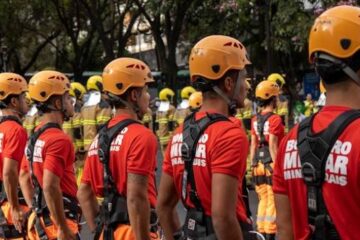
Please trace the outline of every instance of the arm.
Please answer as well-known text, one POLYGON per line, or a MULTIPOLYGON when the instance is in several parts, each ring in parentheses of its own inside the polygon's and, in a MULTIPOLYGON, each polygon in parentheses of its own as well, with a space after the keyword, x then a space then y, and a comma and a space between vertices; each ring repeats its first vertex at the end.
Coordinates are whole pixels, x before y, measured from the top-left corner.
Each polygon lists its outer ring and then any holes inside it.
POLYGON ((79 201, 83 214, 91 231, 93 232, 96 228, 95 219, 99 211, 99 206, 95 195, 90 185, 83 183, 82 182, 77 193, 77 197, 79 201))
POLYGON ((3 175, 3 182, 6 194, 11 207, 17 210, 20 210, 20 208, 18 200, 18 162, 12 159, 6 158, 4 158, 3 175))
POLYGON ((127 184, 127 203, 131 226, 135 233, 136 239, 148 240, 150 239, 149 232, 150 210, 150 206, 148 198, 148 177, 146 176, 130 173, 128 173, 127 184))
POLYGON ((225 174, 215 173, 212 177, 212 202, 211 209, 213 226, 217 236, 218 240, 232 240, 230 239, 243 240, 242 233, 236 214, 236 206, 238 194, 238 179, 225 174))
POLYGON ((272 134, 270 134, 269 137, 269 149, 271 157, 273 161, 274 163, 277 155, 278 147, 278 137, 276 135, 272 134))
POLYGON ((56 175, 50 171, 44 168, 43 183, 43 190, 45 198, 46 203, 49 209, 50 213, 59 229, 59 234, 64 237, 59 239, 66 239, 75 240, 75 236, 71 232, 66 223, 66 218, 65 218, 63 202, 63 197, 62 192, 60 186, 60 178, 56 175))
POLYGON ((21 190, 26 202, 30 209, 32 206, 32 197, 34 193, 33 184, 32 186, 30 178, 30 174, 29 172, 22 169, 20 171, 19 178, 19 182, 21 190))
POLYGON ((22 232, 22 227, 23 213, 20 207, 18 199, 18 166, 18 162, 15 160, 8 158, 4 157, 3 176, 3 184, 11 210, 12 218, 15 228, 20 232, 22 232))
POLYGON ((164 234, 167 240, 174 240, 173 235, 180 227, 180 222, 176 210, 176 206, 178 202, 178 199, 173 179, 169 174, 163 173, 160 184, 159 190, 159 194, 157 204, 157 212, 161 226, 164 231, 164 234))
POLYGON ((251 133, 251 138, 250 153, 250 160, 252 164, 255 155, 256 149, 256 139, 257 141, 256 137, 257 139, 256 135, 252 134, 251 133))
POLYGON ((291 209, 289 200, 287 195, 277 194, 275 194, 275 205, 277 213, 276 219, 277 229, 277 239, 280 240, 293 240, 293 233, 291 215, 291 209))

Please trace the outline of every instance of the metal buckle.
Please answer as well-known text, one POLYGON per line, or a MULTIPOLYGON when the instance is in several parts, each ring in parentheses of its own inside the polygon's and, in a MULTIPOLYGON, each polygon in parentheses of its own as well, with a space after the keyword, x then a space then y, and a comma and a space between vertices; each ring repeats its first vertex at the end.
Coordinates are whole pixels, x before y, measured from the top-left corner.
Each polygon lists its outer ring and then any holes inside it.
POLYGON ((185 161, 190 161, 190 151, 189 147, 187 143, 183 142, 181 147, 181 151, 182 157, 185 161))
POLYGON ((301 170, 302 176, 305 182, 311 184, 313 184, 318 182, 318 179, 316 174, 316 170, 315 168, 311 163, 307 162, 303 164, 301 170))

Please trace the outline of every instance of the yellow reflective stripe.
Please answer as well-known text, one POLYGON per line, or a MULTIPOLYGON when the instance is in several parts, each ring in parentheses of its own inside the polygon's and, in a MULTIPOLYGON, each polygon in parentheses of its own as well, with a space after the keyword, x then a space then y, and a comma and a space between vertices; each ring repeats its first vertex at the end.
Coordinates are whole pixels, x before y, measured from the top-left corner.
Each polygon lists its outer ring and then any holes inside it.
POLYGON ((84 145, 87 145, 92 143, 93 139, 84 139, 84 145))

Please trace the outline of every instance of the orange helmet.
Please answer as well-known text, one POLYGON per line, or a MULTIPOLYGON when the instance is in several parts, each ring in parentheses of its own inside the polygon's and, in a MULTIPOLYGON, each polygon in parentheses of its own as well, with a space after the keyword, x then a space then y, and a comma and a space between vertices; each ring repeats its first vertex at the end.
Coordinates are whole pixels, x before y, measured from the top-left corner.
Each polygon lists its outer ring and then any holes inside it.
POLYGON ((62 73, 56 71, 48 70, 44 70, 46 71, 41 71, 37 73, 30 79, 29 86, 29 93, 32 100, 39 102, 46 102, 51 96, 56 95, 62 95, 66 92, 70 90, 70 82, 68 78, 62 73))
POLYGON ((132 87, 144 87, 147 83, 154 82, 151 72, 150 68, 143 62, 137 59, 131 58, 118 58, 109 63, 105 68, 102 75, 103 78, 104 90, 115 95, 121 95, 125 93, 128 88, 132 87))
POLYGON ((189 98, 189 105, 192 109, 196 109, 201 107, 203 99, 202 94, 202 92, 195 92, 191 94, 189 98))
POLYGON ((189 65, 191 80, 192 82, 196 81, 199 77, 202 77, 211 80, 217 80, 221 78, 227 71, 232 69, 239 70, 244 69, 246 65, 251 63, 248 59, 246 50, 242 43, 235 39, 231 37, 220 35, 213 35, 204 38, 197 43, 192 49, 189 59, 189 65))
POLYGON ((360 30, 360 7, 348 6, 342 5, 344 6, 338 6, 330 9, 321 14, 315 21, 310 33, 309 42, 309 56, 310 62, 313 62, 315 52, 322 52, 338 58, 348 58, 355 54, 360 48, 360 35, 358 34, 360 30))
POLYGON ((275 83, 268 80, 267 80, 260 82, 257 86, 255 92, 256 98, 258 98, 262 100, 267 100, 274 96, 278 96, 280 92, 280 90, 279 86, 275 83))
POLYGON ((24 92, 26 92, 28 88, 26 80, 21 76, 17 74, 13 73, 5 72, 7 73, 0 73, 0 101, 5 100, 8 96, 12 94, 19 95, 24 92))

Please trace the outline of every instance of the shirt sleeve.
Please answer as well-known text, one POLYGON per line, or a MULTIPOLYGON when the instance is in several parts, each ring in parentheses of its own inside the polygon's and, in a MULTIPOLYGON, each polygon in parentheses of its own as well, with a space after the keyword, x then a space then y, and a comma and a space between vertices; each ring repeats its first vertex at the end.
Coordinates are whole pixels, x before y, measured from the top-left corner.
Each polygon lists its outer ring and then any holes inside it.
POLYGON ((287 194, 287 190, 283 172, 284 172, 283 168, 284 162, 284 158, 285 148, 287 140, 285 137, 281 142, 279 148, 275 163, 274 164, 273 183, 273 191, 276 193, 283 194, 287 194))
POLYGON ((21 127, 22 128, 17 128, 9 134, 7 134, 6 138, 6 142, 3 147, 3 153, 2 151, 3 158, 7 158, 12 159, 20 163, 24 155, 25 148, 27 140, 27 135, 25 130, 21 127))
POLYGON ((131 144, 128 157, 127 164, 127 172, 147 176, 151 174, 155 171, 156 162, 157 146, 157 141, 155 136, 152 132, 148 131, 144 131, 143 133, 136 136, 131 144))
POLYGON ((272 115, 275 116, 270 119, 269 120, 269 133, 277 136, 282 135, 284 132, 284 126, 281 117, 278 115, 272 115))
POLYGON ((62 178, 64 174, 67 161, 66 157, 70 155, 71 147, 73 147, 72 143, 68 139, 62 138, 60 138, 50 142, 49 143, 45 150, 46 154, 44 162, 44 169, 47 169, 60 178, 62 178))
POLYGON ((246 168, 246 162, 248 151, 248 141, 243 131, 239 128, 235 126, 231 128, 222 127, 219 125, 215 127, 222 130, 216 137, 214 141, 214 145, 210 148, 211 160, 211 169, 212 173, 220 173, 233 176, 238 179, 242 179, 244 176, 246 168))

